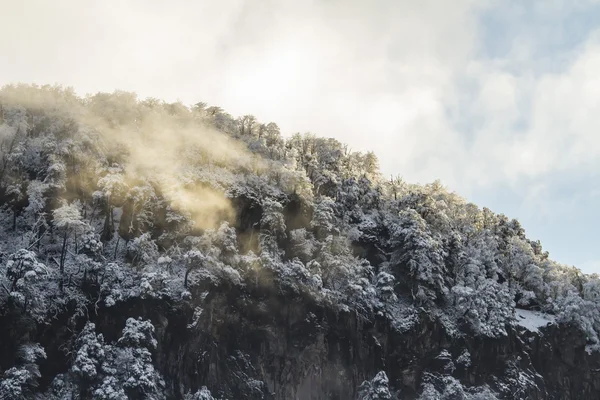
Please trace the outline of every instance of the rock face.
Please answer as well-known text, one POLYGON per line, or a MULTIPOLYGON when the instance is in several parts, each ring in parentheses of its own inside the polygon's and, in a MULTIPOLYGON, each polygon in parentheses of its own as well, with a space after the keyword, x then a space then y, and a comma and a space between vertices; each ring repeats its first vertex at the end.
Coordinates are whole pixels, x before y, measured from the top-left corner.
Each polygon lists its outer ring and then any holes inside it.
MULTIPOLYGON (((183 398, 184 394, 207 385, 215 398, 244 399, 286 399, 337 400, 358 398, 358 388, 362 382, 371 378, 379 371, 385 371, 398 398, 417 399, 425 381, 430 382, 443 394, 448 385, 447 377, 455 377, 465 388, 489 385, 500 399, 595 399, 600 393, 600 355, 585 352, 586 340, 578 329, 567 326, 551 325, 534 333, 517 325, 510 328, 507 336, 495 339, 467 335, 451 336, 440 322, 423 311, 415 325, 408 332, 398 332, 383 317, 367 322, 353 313, 334 313, 306 299, 275 294, 258 299, 229 287, 224 287, 207 296, 202 306, 203 311, 195 327, 188 327, 193 315, 192 308, 171 308, 162 301, 137 300, 124 303, 117 307, 100 310, 93 320, 107 341, 115 340, 129 316, 149 318, 156 328, 157 348, 154 354, 155 365, 165 378, 168 392, 175 398, 183 398)), ((43 376, 51 376, 66 370, 65 357, 60 357, 61 331, 59 323, 51 328, 38 331, 39 340, 53 356, 41 368, 43 376)))

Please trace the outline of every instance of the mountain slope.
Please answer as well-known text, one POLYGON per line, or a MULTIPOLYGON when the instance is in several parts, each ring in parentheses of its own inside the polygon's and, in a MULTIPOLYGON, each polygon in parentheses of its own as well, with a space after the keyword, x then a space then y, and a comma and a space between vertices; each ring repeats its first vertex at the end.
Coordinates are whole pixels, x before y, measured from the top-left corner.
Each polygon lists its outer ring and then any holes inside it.
POLYGON ((381 178, 375 155, 350 152, 338 141, 300 134, 283 139, 276 124, 261 124, 250 115, 235 119, 216 106, 166 104, 155 99, 138 100, 134 94, 121 92, 79 98, 66 88, 17 85, 0 90, 0 256, 0 398, 89 399, 351 399, 495 399, 591 399, 599 396, 599 278, 553 262, 538 242, 528 239, 519 222, 472 205, 437 182, 423 186, 381 178))

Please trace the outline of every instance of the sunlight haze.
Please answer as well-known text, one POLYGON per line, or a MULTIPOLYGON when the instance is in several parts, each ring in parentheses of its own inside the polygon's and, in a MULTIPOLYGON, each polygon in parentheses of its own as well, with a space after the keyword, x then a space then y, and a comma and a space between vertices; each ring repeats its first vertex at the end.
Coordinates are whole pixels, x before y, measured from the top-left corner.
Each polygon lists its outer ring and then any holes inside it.
POLYGON ((188 105, 200 102, 219 106, 234 116, 252 114, 263 122, 276 121, 285 136, 304 131, 338 139, 358 151, 375 151, 385 176, 400 175, 410 182, 431 182, 439 178, 445 186, 479 205, 520 220, 530 238, 539 239, 552 258, 588 272, 600 272, 599 242, 600 151, 600 2, 591 0, 522 2, 485 0, 431 1, 286 0, 160 1, 2 0, 0 18, 0 85, 18 82, 72 86, 78 94, 123 90, 168 101, 180 100, 188 105))

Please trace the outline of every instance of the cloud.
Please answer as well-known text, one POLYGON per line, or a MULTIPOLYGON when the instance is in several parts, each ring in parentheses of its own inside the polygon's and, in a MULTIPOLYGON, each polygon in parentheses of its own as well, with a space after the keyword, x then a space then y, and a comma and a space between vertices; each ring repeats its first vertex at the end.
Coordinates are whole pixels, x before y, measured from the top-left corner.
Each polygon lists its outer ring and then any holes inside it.
MULTIPOLYGON (((121 165, 106 180, 106 187, 129 187, 129 197, 141 210, 149 192, 157 190, 172 208, 189 217, 199 229, 217 228, 223 221, 234 221, 235 210, 223 191, 222 180, 226 182, 233 177, 211 171, 226 166, 233 170, 252 168, 257 171, 265 170, 266 166, 263 159, 252 153, 241 143, 207 125, 204 121, 185 107, 169 108, 147 102, 139 102, 134 94, 121 92, 109 95, 100 94, 82 99, 75 97, 72 92, 52 87, 37 87, 20 85, 3 87, 0 91, 0 104, 42 110, 60 120, 73 120, 82 135, 92 134, 95 138, 96 151, 121 165), (198 164, 198 160, 211 168, 204 169, 198 164), (202 174, 205 179, 197 179, 202 174), (150 179, 151 185, 146 185, 150 179)), ((82 168, 79 174, 88 174, 89 179, 98 179, 99 172, 92 159, 91 168, 82 168)))
MULTIPOLYGON (((23 0, 4 7, 0 19, 0 52, 7 61, 0 68, 0 82, 68 83, 81 93, 119 89, 136 91, 141 97, 153 96, 172 101, 178 98, 187 103, 201 101, 220 106, 235 115, 252 113, 262 120, 278 122, 285 134, 309 131, 348 143, 353 150, 375 150, 385 175, 401 173, 409 181, 429 182, 439 178, 450 188, 474 200, 497 190, 509 189, 517 204, 528 204, 517 217, 552 215, 554 204, 567 204, 562 200, 547 199, 546 192, 556 196, 555 174, 569 174, 584 182, 600 172, 599 98, 600 42, 597 32, 600 9, 596 0, 538 2, 461 0, 451 2, 382 0, 375 3, 358 0, 262 0, 184 1, 133 0, 126 2, 96 2, 91 5, 73 0, 50 3, 40 0, 23 0)), ((504 204, 492 202, 486 205, 497 209, 504 204)))
POLYGON ((600 260, 588 260, 581 265, 579 266, 582 271, 589 274, 594 274, 592 273, 600 274, 600 260))
POLYGON ((524 179, 538 179, 556 170, 579 169, 586 172, 598 167, 598 135, 594 135, 600 87, 594 72, 600 69, 599 35, 591 35, 587 43, 569 51, 561 71, 546 73, 533 65, 544 40, 523 22, 513 29, 525 35, 513 41, 506 52, 489 57, 483 37, 492 36, 481 23, 490 15, 521 22, 529 17, 551 21, 589 6, 588 0, 567 9, 564 1, 555 1, 544 12, 517 2, 477 1, 438 2, 382 1, 377 5, 357 0, 261 1, 226 0, 220 3, 177 1, 168 4, 157 0, 115 3, 97 2, 91 7, 69 0, 51 6, 39 0, 12 3, 0 17, 0 49, 7 62, 0 71, 0 80, 69 84, 82 93, 119 88, 170 100, 199 101, 220 105, 234 114, 255 113, 260 119, 277 121, 286 133, 309 131, 346 141, 355 150, 375 150, 385 173, 402 173, 408 180, 427 181, 440 178, 450 186, 466 193, 501 182, 517 184, 524 179))
POLYGON ((445 109, 453 96, 455 75, 465 64, 477 43, 475 32, 477 2, 463 0, 442 5, 437 2, 383 1, 376 7, 363 1, 313 0, 303 2, 285 1, 225 1, 216 6, 208 2, 157 2, 95 3, 91 10, 74 1, 62 1, 56 8, 41 1, 30 0, 12 4, 0 19, 4 38, 12 38, 0 46, 5 57, 13 61, 0 72, 0 80, 13 81, 59 82, 72 85, 81 93, 118 88, 172 100, 179 98, 186 102, 204 101, 222 106, 234 114, 253 113, 262 119, 277 121, 287 133, 309 130, 321 135, 335 136, 357 150, 376 150, 386 171, 403 171, 411 179, 429 179, 437 169, 452 167, 444 158, 447 151, 460 151, 456 132, 449 130, 445 109), (415 160, 423 160, 420 166, 414 167, 415 160))
POLYGON ((595 73, 600 67, 600 44, 598 33, 593 33, 587 42, 579 48, 575 57, 563 73, 547 73, 536 76, 527 75, 521 76, 500 70, 484 63, 473 68, 472 77, 478 87, 477 104, 471 111, 475 121, 482 120, 471 154, 480 162, 479 170, 489 185, 501 181, 516 184, 525 180, 542 179, 554 173, 569 171, 580 174, 592 173, 600 168, 600 136, 596 134, 595 128, 600 122, 600 81, 595 73))

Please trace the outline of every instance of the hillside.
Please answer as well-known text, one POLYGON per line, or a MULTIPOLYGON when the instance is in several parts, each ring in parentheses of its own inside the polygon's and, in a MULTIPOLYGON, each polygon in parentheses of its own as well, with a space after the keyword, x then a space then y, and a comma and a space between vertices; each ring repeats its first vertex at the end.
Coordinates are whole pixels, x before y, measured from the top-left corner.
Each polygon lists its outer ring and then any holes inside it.
POLYGON ((352 152, 338 141, 307 134, 283 138, 276 123, 263 124, 250 115, 234 118, 220 108, 199 103, 191 107, 152 99, 140 100, 130 92, 100 93, 82 98, 62 87, 14 85, 0 89, 0 399, 591 399, 600 398, 600 279, 551 260, 538 241, 528 239, 520 222, 468 202, 438 182, 422 186, 382 177, 375 154, 352 152))

